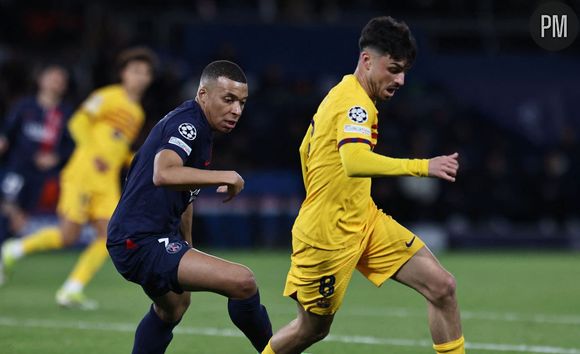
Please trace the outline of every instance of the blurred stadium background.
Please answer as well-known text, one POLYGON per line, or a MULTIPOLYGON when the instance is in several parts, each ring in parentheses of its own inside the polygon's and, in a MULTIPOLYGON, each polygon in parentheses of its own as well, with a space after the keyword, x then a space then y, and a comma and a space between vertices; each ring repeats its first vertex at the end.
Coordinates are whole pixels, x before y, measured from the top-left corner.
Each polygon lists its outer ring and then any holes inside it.
MULTIPOLYGON (((111 82, 114 55, 131 44, 151 45, 161 58, 158 76, 145 101, 148 123, 144 132, 178 103, 194 96, 199 72, 209 61, 223 57, 237 61, 249 74, 251 95, 240 127, 226 139, 218 139, 213 161, 216 168, 237 168, 248 180, 244 196, 225 208, 207 190, 197 204, 197 242, 216 247, 288 246, 290 226, 302 196, 297 148, 310 118, 329 87, 355 68, 359 30, 372 15, 389 14, 408 21, 420 45, 418 60, 408 76, 406 86, 390 104, 380 106, 381 152, 396 157, 410 156, 423 157, 459 151, 462 165, 457 183, 451 185, 434 180, 396 179, 375 180, 373 194, 379 205, 407 225, 415 225, 453 248, 498 247, 580 248, 580 166, 579 162, 580 102, 580 46, 577 42, 561 52, 549 52, 537 46, 529 34, 529 19, 539 1, 405 1, 237 1, 5 1, 0 1, 0 117, 12 102, 30 89, 32 67, 46 60, 64 62, 72 71, 70 98, 78 103, 94 88, 111 82)), ((567 3, 578 12, 578 0, 567 3)))
MULTIPOLYGON (((203 192, 195 205, 194 242, 203 249, 273 249, 276 262, 287 262, 291 226, 303 196, 297 149, 313 112, 330 87, 355 69, 360 29, 372 16, 388 14, 408 22, 418 41, 419 56, 407 77, 405 86, 389 104, 380 106, 380 143, 376 151, 395 157, 427 157, 459 151, 461 166, 457 182, 450 184, 428 179, 393 178, 374 181, 373 197, 380 207, 424 238, 436 250, 468 251, 451 253, 451 270, 466 282, 474 268, 467 268, 471 260, 482 266, 477 274, 498 260, 489 252, 489 258, 473 257, 481 250, 534 250, 534 267, 515 268, 546 276, 541 269, 553 269, 559 276, 552 286, 568 284, 558 308, 537 307, 563 293, 550 288, 533 289, 535 281, 522 284, 525 289, 545 294, 522 304, 531 320, 535 312, 570 316, 567 320, 541 322, 556 327, 547 342, 531 336, 538 345, 559 344, 558 337, 572 349, 557 351, 514 350, 514 352, 580 353, 577 336, 580 319, 578 293, 579 266, 576 253, 565 253, 580 250, 580 39, 560 52, 549 52, 536 45, 529 33, 529 19, 541 1, 513 0, 442 1, 428 0, 391 1, 301 0, 214 0, 34 1, 0 0, 0 120, 13 102, 31 90, 33 67, 45 61, 61 61, 72 71, 70 99, 79 104, 92 89, 111 82, 114 56, 123 48, 137 44, 149 45, 161 58, 156 80, 145 99, 147 123, 142 136, 167 112, 182 101, 194 97, 200 70, 213 59, 231 59, 242 65, 249 77, 251 94, 240 125, 227 137, 217 137, 212 167, 238 170, 246 181, 246 189, 236 200, 224 206, 210 189, 203 192), (543 268, 542 259, 562 258, 561 268, 543 268), (546 249, 559 251, 540 257, 546 249), (464 263, 453 260, 465 253, 464 263)), ((40 291, 40 285, 21 280, 0 293, 0 312, 13 314, 29 305, 17 301, 22 291, 40 291)), ((267 299, 288 310, 292 305, 279 296, 287 263, 272 268, 278 272, 267 299)), ((55 221, 50 208, 56 197, 55 193, 40 206, 36 224, 55 221)), ((483 303, 494 296, 483 287, 464 291, 483 303)), ((247 253, 225 253, 258 268, 278 263, 255 263, 247 253)), ((8 340, 6 318, 0 318, 0 341, 8 340)), ((516 271, 502 289, 507 293, 519 276, 516 271)), ((539 323, 513 320, 533 332, 539 323)), ((28 262, 31 269, 50 258, 41 256, 28 262)), ((488 340, 509 339, 510 328, 488 340)), ((580 15, 580 1, 564 1, 580 15)), ((512 307, 497 304, 488 306, 502 313, 512 307)), ((500 274, 504 268, 493 266, 487 276, 500 274)), ((477 311, 477 303, 464 297, 468 307, 477 311)), ((130 319, 135 323, 141 315, 142 305, 130 319)), ((268 283, 271 273, 255 270, 268 283)), ((276 328, 291 317, 282 317, 276 317, 276 328)), ((129 332, 122 341, 124 350, 128 350, 129 332)), ((408 353, 431 352, 424 346, 408 353)), ((479 349, 490 352, 513 352, 504 349, 479 349)), ((20 339, 25 341, 27 328, 23 325, 20 339)), ((338 343, 332 353, 344 352, 338 343)), ((489 290, 499 284, 489 279, 489 290)), ((417 325, 424 328, 424 318, 420 318, 417 325)), ((115 286, 122 287, 120 279, 115 278, 115 286)), ((45 294, 51 301, 52 289, 45 294)), ((408 352, 395 346, 397 353, 408 352)), ((95 289, 105 283, 102 277, 95 289)), ((21 345, 19 353, 29 352, 21 345)))

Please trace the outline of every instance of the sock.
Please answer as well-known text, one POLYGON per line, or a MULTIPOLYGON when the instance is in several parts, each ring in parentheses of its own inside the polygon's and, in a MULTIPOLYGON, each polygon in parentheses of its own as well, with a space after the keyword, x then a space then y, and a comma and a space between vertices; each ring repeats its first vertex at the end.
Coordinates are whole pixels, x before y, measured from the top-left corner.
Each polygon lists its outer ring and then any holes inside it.
POLYGON ((169 323, 162 321, 154 311, 154 305, 151 305, 149 312, 144 317, 139 324, 136 330, 132 354, 163 354, 171 341, 173 337, 172 330, 179 322, 169 323))
POLYGON ((268 342, 268 343, 264 349, 261 353, 262 354, 275 354, 274 350, 273 350, 270 342, 268 342))
POLYGON ((43 228, 32 234, 28 236, 21 241, 22 249, 24 255, 48 250, 59 249, 63 247, 63 242, 60 231, 58 227, 46 227, 48 228, 43 228))
POLYGON ((106 248, 106 238, 102 237, 98 237, 83 251, 76 264, 73 270, 69 276, 67 282, 82 284, 81 290, 91 280, 104 263, 108 257, 108 252, 106 248))
POLYGON ((462 335, 461 337, 457 339, 450 342, 439 344, 434 344, 433 347, 435 350, 437 354, 465 354, 464 343, 464 338, 462 335))
POLYGON ((229 315, 232 321, 245 335, 251 342, 257 351, 260 352, 265 348, 272 335, 272 329, 269 317, 266 308, 260 302, 260 296, 258 292, 249 298, 240 300, 228 299, 228 309, 229 315))

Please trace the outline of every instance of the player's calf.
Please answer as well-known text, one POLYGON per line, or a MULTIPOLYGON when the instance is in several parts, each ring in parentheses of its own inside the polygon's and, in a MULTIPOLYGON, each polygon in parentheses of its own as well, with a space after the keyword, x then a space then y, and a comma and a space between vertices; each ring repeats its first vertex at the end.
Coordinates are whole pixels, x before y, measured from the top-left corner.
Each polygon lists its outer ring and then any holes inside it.
POLYGON ((231 320, 245 335, 250 341, 256 350, 260 352, 265 348, 272 335, 272 326, 266 308, 261 304, 259 292, 256 288, 256 293, 246 299, 234 299, 230 298, 228 301, 228 312, 231 320))

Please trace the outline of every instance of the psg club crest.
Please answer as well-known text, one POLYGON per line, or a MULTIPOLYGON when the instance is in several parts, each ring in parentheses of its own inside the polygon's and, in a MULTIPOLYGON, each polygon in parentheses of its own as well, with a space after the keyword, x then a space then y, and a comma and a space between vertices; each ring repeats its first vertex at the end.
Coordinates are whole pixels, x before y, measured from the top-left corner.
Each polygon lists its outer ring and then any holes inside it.
POLYGON ((367 121, 368 117, 368 115, 365 109, 359 106, 355 106, 351 108, 350 108, 348 112, 348 116, 350 120, 356 123, 361 124, 367 121))
POLYGON ((174 254, 180 251, 182 247, 182 244, 178 242, 171 242, 173 243, 169 243, 166 247, 166 251, 170 254, 174 254))
POLYGON ((192 124, 188 123, 182 123, 178 128, 179 132, 185 139, 189 140, 193 140, 195 139, 197 134, 196 129, 192 124))

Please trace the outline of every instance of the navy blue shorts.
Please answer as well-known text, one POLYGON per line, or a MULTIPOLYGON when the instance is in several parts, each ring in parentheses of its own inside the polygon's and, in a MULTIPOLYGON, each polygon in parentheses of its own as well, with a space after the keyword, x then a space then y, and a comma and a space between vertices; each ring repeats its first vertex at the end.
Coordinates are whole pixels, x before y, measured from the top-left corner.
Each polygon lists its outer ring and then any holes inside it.
POLYGON ((32 212, 37 206, 46 182, 51 177, 47 174, 39 173, 24 173, 8 170, 1 179, 0 186, 0 193, 3 200, 16 204, 26 212, 32 212))
POLYGON ((141 285, 147 295, 152 298, 161 296, 170 291, 177 293, 183 293, 183 290, 179 284, 177 275, 179 262, 183 256, 191 247, 188 243, 183 240, 180 236, 172 234, 168 235, 151 236, 146 238, 127 239, 125 245, 108 245, 108 250, 112 260, 119 273, 126 279, 137 284, 141 285))

